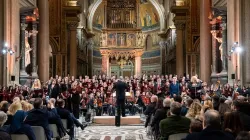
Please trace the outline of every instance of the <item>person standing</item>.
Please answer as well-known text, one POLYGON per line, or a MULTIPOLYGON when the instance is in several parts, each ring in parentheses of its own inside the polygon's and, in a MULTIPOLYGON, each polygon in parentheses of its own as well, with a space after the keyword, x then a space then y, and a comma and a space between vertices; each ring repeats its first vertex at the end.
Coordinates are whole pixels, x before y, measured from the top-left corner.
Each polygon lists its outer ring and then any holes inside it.
POLYGON ((180 95, 180 86, 178 82, 177 81, 177 77, 173 77, 173 80, 171 84, 170 85, 169 89, 171 98, 175 97, 176 96, 180 95))
POLYGON ((119 80, 118 78, 118 80, 114 85, 113 89, 115 89, 116 93, 116 95, 117 111, 119 117, 121 114, 121 110, 122 112, 122 117, 125 117, 125 89, 127 89, 128 85, 123 81, 123 77, 121 76, 119 80))

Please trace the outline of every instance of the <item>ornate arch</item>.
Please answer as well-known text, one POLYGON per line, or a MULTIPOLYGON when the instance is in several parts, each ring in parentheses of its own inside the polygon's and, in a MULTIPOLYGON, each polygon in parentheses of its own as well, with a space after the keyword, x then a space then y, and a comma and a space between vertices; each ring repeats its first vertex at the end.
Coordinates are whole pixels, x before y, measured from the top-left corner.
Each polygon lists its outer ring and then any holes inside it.
POLYGON ((193 49, 194 52, 198 52, 199 54, 200 50, 200 37, 199 37, 194 44, 193 49))
POLYGON ((49 42, 52 52, 50 53, 54 53, 58 51, 58 49, 57 49, 59 45, 57 41, 56 41, 54 37, 50 37, 49 42))
MULTIPOLYGON (((158 13, 160 20, 160 32, 163 32, 165 29, 165 22, 164 9, 163 11, 159 3, 155 0, 149 0, 149 1, 155 8, 158 13)), ((95 12, 99 6, 102 2, 104 0, 97 0, 91 7, 89 11, 88 22, 88 29, 91 33, 93 29, 93 19, 95 12)))

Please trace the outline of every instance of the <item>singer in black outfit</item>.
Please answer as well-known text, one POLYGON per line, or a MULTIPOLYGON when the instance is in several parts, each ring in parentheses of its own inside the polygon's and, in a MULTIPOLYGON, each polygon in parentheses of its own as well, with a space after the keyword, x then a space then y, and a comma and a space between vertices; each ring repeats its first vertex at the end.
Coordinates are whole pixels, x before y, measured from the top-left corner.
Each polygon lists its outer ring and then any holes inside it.
POLYGON ((120 111, 122 110, 122 117, 125 117, 125 101, 126 97, 125 95, 125 91, 128 87, 128 86, 124 81, 123 83, 123 79, 121 76, 120 79, 115 83, 113 88, 115 89, 116 93, 117 102, 116 100, 117 106, 117 112, 119 117, 121 115, 120 111))

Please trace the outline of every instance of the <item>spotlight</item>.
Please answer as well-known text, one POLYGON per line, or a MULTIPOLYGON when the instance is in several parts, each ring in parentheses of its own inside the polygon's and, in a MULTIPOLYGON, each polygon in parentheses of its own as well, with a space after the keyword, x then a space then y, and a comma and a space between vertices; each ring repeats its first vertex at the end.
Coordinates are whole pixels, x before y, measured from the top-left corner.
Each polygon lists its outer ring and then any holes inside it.
POLYGON ((239 53, 242 52, 242 48, 240 47, 236 47, 235 51, 239 53))
POLYGON ((7 47, 8 47, 8 43, 5 43, 4 46, 7 47))
POLYGON ((3 49, 2 52, 4 54, 8 53, 7 52, 7 50, 3 49))
POLYGON ((238 43, 239 42, 234 42, 234 45, 237 45, 238 43))
POLYGON ((11 50, 9 51, 10 55, 14 54, 15 53, 11 50))

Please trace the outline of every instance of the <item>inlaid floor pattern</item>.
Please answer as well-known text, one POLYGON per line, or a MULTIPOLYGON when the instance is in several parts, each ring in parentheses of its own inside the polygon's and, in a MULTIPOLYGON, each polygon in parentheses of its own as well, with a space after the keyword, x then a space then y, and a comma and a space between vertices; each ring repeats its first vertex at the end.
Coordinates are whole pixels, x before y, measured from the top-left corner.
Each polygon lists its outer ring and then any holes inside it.
MULTIPOLYGON (((89 126, 83 130, 83 131, 78 128, 76 134, 76 138, 79 140, 149 140, 149 139, 146 135, 146 130, 144 126, 122 126, 118 127, 114 126, 89 126)), ((69 138, 64 138, 67 139, 69 138)))

